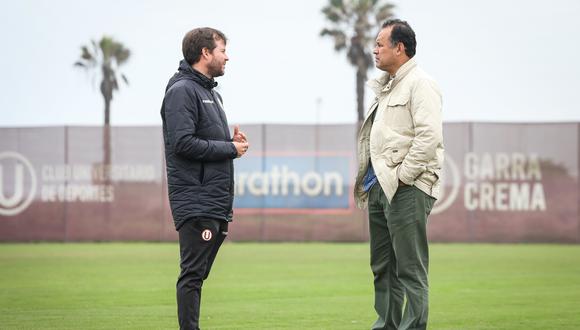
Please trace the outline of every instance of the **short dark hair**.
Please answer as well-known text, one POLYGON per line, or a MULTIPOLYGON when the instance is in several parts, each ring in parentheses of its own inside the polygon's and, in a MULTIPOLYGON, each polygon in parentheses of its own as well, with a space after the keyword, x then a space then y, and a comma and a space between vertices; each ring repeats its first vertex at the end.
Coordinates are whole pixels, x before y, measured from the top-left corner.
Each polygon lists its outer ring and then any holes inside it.
POLYGON ((207 27, 202 28, 197 28, 190 31, 184 36, 182 43, 182 50, 184 58, 190 65, 197 63, 200 59, 203 47, 211 51, 216 48, 216 40, 223 40, 225 44, 228 38, 219 30, 207 27))
POLYGON ((408 57, 411 58, 415 55, 416 51, 416 40, 415 33, 408 23, 399 19, 392 19, 385 21, 382 25, 382 29, 392 26, 391 34, 390 38, 391 46, 394 47, 400 42, 404 44, 405 48, 405 52, 408 57))

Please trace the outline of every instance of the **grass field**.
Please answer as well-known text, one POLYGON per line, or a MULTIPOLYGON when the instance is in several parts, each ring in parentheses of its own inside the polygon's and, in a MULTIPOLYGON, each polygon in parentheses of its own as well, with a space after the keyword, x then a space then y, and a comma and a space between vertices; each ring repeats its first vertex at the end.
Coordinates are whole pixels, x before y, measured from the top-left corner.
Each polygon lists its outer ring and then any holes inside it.
MULTIPOLYGON (((178 272, 178 246, 174 243, 103 243, 99 244, 0 244, 0 329, 176 329, 175 282, 178 272)), ((209 279, 204 285, 201 327, 207 329, 368 329, 374 320, 372 288, 372 278, 368 264, 368 248, 366 244, 268 244, 228 243, 223 246, 209 279)), ((431 288, 430 329, 580 329, 580 246, 544 245, 498 245, 432 244, 431 249, 431 288)))

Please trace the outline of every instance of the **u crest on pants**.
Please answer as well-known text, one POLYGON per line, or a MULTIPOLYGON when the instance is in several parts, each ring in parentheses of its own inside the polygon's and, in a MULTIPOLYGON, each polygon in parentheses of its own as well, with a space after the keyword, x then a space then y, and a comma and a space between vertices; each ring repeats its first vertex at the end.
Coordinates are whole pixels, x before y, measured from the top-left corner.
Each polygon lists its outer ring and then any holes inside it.
POLYGON ((205 229, 201 234, 202 239, 205 241, 210 241, 212 237, 212 233, 209 229, 205 229))

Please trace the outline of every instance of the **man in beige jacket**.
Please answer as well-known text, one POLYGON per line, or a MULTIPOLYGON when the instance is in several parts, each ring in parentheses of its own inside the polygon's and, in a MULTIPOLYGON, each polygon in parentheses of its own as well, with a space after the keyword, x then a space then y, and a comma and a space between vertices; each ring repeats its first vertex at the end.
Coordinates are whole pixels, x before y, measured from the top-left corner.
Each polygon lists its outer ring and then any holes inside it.
POLYGON ((368 206, 370 231, 371 267, 374 275, 375 307, 378 318, 371 329, 426 329, 428 316, 428 244, 426 232, 427 218, 439 194, 440 176, 443 160, 443 140, 442 133, 441 94, 437 85, 425 72, 418 68, 414 58, 416 45, 415 34, 406 21, 390 20, 383 24, 377 37, 374 51, 376 67, 386 72, 379 78, 368 83, 377 96, 366 117, 359 133, 359 165, 355 188, 355 199, 359 208, 368 206))

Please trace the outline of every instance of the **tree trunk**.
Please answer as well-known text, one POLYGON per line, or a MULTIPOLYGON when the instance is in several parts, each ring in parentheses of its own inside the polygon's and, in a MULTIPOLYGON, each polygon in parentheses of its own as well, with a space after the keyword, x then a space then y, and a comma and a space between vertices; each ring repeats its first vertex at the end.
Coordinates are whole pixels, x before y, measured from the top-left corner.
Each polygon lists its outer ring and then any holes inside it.
POLYGON ((366 69, 362 69, 360 66, 357 68, 356 79, 356 86, 357 108, 357 120, 360 125, 364 119, 365 110, 364 107, 364 89, 367 76, 366 69))
POLYGON ((110 99, 105 99, 105 121, 103 129, 103 152, 104 150, 103 159, 103 163, 106 167, 111 164, 111 152, 110 119, 110 99))
POLYGON ((110 124, 110 106, 111 100, 106 97, 105 98, 105 102, 104 119, 104 124, 105 126, 109 126, 110 124))
POLYGON ((103 75, 103 79, 101 83, 100 89, 103 97, 105 107, 104 111, 103 142, 103 164, 107 169, 111 162, 111 154, 110 131, 110 107, 111 105, 113 88, 111 84, 110 69, 105 65, 102 66, 103 75))

